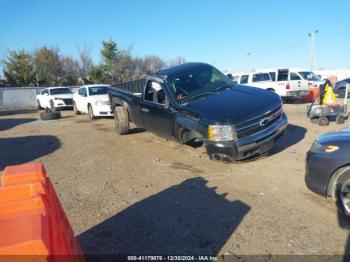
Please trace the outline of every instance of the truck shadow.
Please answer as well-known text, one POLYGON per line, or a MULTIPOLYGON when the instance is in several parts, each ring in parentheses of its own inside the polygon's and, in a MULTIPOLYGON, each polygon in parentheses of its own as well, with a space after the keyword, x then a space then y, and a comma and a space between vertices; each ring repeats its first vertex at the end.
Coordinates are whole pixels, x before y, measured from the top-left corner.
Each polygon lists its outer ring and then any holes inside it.
POLYGON ((7 118, 5 119, 0 119, 0 131, 4 131, 8 129, 10 129, 19 125, 25 124, 31 122, 38 120, 34 118, 7 118))
POLYGON ((78 238, 88 259, 92 261, 99 259, 90 255, 108 254, 121 255, 129 254, 136 255, 158 255, 163 254, 190 255, 217 255, 226 242, 231 236, 251 208, 240 200, 230 201, 225 198, 227 194, 216 194, 215 189, 207 187, 207 181, 202 178, 198 177, 190 179, 166 189, 134 204, 108 219, 79 235, 78 238))
POLYGON ((288 124, 288 125, 283 136, 277 140, 275 145, 270 155, 273 155, 281 152, 287 148, 288 148, 298 143, 302 140, 303 140, 307 131, 308 130, 300 126, 291 124, 288 124))
POLYGON ((57 150, 60 146, 60 142, 58 138, 54 136, 32 136, 20 137, 0 138, 0 171, 2 171, 6 166, 11 165, 21 164, 32 161, 38 158, 49 154, 57 150))

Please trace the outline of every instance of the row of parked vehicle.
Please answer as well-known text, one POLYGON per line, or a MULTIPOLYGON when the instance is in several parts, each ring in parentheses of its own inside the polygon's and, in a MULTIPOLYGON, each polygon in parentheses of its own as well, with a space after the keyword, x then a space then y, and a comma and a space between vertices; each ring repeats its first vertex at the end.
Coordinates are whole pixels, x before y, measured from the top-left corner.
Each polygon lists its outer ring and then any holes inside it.
POLYGON ((239 84, 253 86, 267 90, 275 92, 282 97, 293 98, 301 98, 305 96, 309 93, 309 89, 313 87, 318 87, 325 82, 322 80, 311 71, 299 68, 271 68, 269 69, 259 69, 251 72, 245 73, 234 73, 229 75, 235 82, 239 84))
MULTIPOLYGON (((88 113, 91 119, 100 116, 114 116, 115 129, 118 134, 123 135, 130 131, 130 123, 163 137, 177 141, 183 144, 194 142, 201 142, 206 148, 208 154, 211 159, 230 162, 266 154, 272 150, 277 139, 283 136, 288 124, 287 116, 283 110, 281 97, 282 89, 278 86, 290 84, 289 89, 284 86, 284 95, 302 95, 298 82, 302 85, 304 77, 313 82, 314 77, 311 72, 284 70, 279 70, 247 74, 249 80, 245 83, 244 75, 240 75, 238 79, 228 77, 211 65, 200 63, 188 63, 164 69, 144 79, 110 86, 106 85, 94 85, 82 86, 74 93, 68 88, 46 88, 37 97, 39 108, 48 108, 52 111, 68 107, 73 108, 76 114, 88 113), (274 90, 246 86, 241 84, 250 84, 249 79, 267 79, 267 74, 269 79, 273 78, 277 85, 271 86, 274 90), (290 81, 297 81, 296 89, 292 89, 290 81), (300 79, 295 80, 295 72, 300 79)), ((350 215, 350 160, 349 155, 350 129, 323 135, 316 140, 307 154, 306 177, 306 184, 311 190, 326 197, 332 197, 337 200, 341 209, 345 214, 350 215)))

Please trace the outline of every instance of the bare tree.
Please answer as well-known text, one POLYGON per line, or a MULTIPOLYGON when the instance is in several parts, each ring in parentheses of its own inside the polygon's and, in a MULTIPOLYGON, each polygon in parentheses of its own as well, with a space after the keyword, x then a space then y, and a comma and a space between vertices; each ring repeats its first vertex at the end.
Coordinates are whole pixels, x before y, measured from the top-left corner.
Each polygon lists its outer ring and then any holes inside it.
POLYGON ((86 45, 85 44, 82 48, 78 48, 78 62, 79 74, 81 79, 84 85, 88 80, 89 71, 93 65, 93 64, 91 56, 91 48, 86 45))
POLYGON ((184 57, 178 56, 180 57, 178 57, 174 59, 172 59, 169 61, 167 63, 168 66, 173 66, 185 63, 186 61, 184 57))

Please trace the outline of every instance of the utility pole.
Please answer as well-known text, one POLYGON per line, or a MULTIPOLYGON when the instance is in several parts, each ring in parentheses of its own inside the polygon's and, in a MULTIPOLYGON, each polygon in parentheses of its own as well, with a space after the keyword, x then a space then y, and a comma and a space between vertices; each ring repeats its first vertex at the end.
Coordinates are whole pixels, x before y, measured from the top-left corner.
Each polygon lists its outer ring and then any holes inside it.
POLYGON ((315 35, 320 31, 316 30, 314 32, 310 33, 308 33, 308 35, 311 39, 310 40, 310 70, 313 71, 315 59, 314 48, 315 35))

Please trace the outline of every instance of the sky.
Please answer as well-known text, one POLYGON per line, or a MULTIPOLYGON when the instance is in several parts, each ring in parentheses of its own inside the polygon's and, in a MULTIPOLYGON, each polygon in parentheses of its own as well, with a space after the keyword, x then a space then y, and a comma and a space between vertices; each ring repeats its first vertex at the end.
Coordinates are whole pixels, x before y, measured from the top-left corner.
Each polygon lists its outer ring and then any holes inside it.
POLYGON ((25 49, 31 51, 44 45, 59 48, 61 54, 76 56, 79 47, 86 46, 90 48, 94 62, 100 62, 101 41, 112 39, 123 49, 131 48, 134 56, 157 55, 167 60, 181 56, 187 61, 211 63, 223 71, 235 72, 270 67, 310 67, 310 32, 319 31, 315 37, 315 68, 325 68, 330 69, 350 67, 350 1, 346 0, 307 0, 302 1, 296 0, 254 0, 142 0, 101 0, 97 1, 81 0, 0 0, 0 58, 4 58, 9 50, 25 49))

